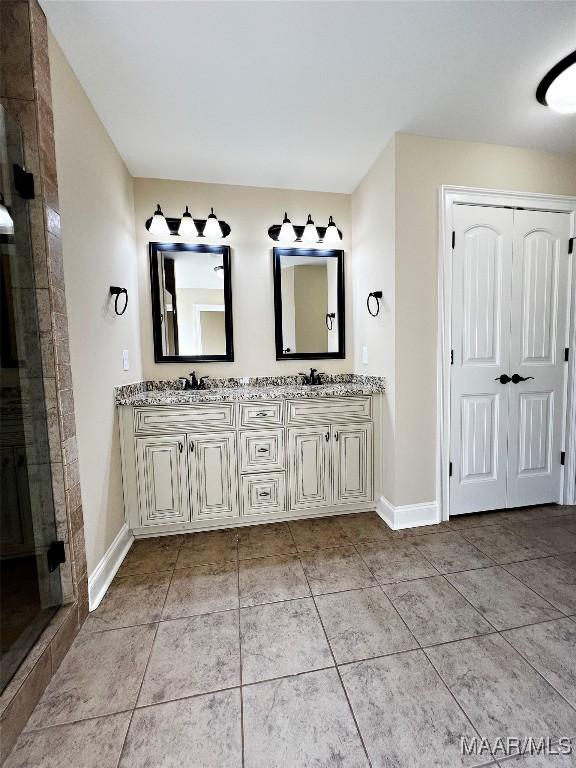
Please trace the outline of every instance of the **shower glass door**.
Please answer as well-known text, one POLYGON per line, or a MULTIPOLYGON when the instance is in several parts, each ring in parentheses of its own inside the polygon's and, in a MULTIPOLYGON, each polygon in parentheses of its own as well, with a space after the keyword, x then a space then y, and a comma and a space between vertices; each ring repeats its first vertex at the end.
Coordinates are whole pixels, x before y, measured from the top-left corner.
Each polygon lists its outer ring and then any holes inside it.
POLYGON ((0 105, 0 467, 0 691, 5 687, 62 602, 60 570, 51 556, 57 549, 46 409, 29 220, 29 202, 21 196, 15 174, 15 166, 24 167, 22 133, 16 123, 0 105))

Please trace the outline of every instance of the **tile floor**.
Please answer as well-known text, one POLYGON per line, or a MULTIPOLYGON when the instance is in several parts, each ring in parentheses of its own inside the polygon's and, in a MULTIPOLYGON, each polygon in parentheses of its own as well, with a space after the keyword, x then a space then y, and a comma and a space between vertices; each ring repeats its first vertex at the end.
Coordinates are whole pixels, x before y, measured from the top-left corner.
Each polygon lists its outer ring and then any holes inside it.
POLYGON ((438 526, 394 534, 372 513, 137 541, 130 551, 100 607, 91 614, 33 714, 6 767, 133 768, 462 768, 487 765, 515 768, 576 767, 576 508, 545 507, 460 517, 438 526), (574 756, 503 757, 499 754, 461 755, 460 737, 489 738, 574 738, 574 756))

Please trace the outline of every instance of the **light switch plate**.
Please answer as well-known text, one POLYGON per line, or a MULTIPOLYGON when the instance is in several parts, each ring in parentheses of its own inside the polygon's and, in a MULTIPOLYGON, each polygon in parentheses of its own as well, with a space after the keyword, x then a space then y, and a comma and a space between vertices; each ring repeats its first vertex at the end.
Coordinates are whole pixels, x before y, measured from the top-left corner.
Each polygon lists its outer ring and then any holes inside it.
POLYGON ((362 363, 365 365, 369 364, 368 363, 368 347, 369 346, 365 345, 362 348, 362 363))
POLYGON ((127 349, 123 349, 125 350, 122 350, 122 356, 123 370, 125 371, 129 370, 130 367, 129 362, 129 352, 127 349))

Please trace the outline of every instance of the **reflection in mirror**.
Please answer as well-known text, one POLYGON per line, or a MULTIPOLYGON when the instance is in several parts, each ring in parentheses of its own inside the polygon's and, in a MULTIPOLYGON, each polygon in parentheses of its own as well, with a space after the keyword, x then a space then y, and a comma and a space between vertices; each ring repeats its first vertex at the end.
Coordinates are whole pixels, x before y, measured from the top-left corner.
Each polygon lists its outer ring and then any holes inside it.
POLYGON ((288 358, 303 359, 344 357, 344 310, 343 251, 282 248, 274 248, 276 347, 277 359, 288 358))
POLYGON ((225 246, 150 243, 155 355, 156 362, 207 360, 232 360, 232 327, 229 248, 225 246))

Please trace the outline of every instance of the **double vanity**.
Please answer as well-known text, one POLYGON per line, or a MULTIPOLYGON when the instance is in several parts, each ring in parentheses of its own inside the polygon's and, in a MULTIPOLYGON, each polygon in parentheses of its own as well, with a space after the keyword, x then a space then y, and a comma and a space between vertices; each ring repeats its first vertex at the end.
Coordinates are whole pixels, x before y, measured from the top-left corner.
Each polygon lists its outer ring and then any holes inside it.
POLYGON ((326 377, 322 385, 302 385, 300 377, 268 377, 247 380, 217 379, 209 381, 206 390, 187 390, 178 382, 149 381, 120 387, 115 392, 119 415, 126 524, 136 536, 216 528, 375 509, 375 496, 379 487, 381 398, 385 386, 382 378, 348 374, 326 377))

